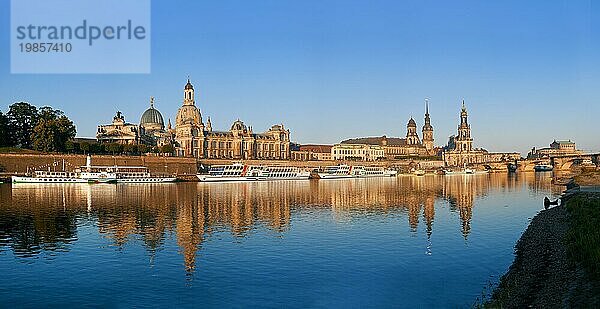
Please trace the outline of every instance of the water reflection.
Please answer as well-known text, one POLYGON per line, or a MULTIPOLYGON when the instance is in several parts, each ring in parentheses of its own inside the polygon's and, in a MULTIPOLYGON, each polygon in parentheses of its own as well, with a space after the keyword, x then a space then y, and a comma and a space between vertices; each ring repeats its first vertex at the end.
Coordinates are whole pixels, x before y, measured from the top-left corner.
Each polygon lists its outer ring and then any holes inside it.
POLYGON ((193 183, 167 184, 90 185, 84 184, 0 185, 0 250, 10 249, 18 257, 27 258, 67 250, 78 240, 77 232, 84 226, 95 228, 120 251, 126 243, 141 242, 151 256, 164 245, 166 236, 175 235, 186 272, 192 273, 196 266, 196 258, 204 243, 214 233, 228 231, 235 238, 251 237, 252 231, 267 230, 276 235, 283 235, 292 228, 294 215, 310 214, 316 211, 330 211, 335 221, 344 221, 372 215, 392 215, 406 218, 409 231, 416 233, 421 221, 425 224, 424 230, 429 240, 433 232, 436 212, 445 211, 458 214, 461 222, 457 229, 466 240, 471 232, 471 223, 476 200, 494 191, 509 192, 526 188, 531 191, 543 190, 548 191, 559 190, 551 185, 550 178, 533 174, 502 175, 430 176, 421 177, 405 176, 394 178, 317 181, 293 181, 226 184, 197 184, 193 183))

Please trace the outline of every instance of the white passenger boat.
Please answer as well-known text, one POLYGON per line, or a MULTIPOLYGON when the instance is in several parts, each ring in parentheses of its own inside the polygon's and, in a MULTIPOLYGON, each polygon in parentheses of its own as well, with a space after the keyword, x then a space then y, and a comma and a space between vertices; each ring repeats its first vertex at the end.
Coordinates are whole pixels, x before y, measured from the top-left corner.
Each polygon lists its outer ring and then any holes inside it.
POLYGON ((59 171, 60 172, 52 171, 35 171, 28 176, 12 176, 12 182, 15 183, 85 183, 88 181, 79 177, 79 173, 75 172, 59 171))
POLYGON ((423 176, 427 173, 423 170, 421 169, 417 169, 413 171, 413 174, 417 176, 423 176))
POLYGON ((116 182, 119 183, 168 183, 176 181, 176 177, 160 176, 152 175, 149 171, 147 167, 139 166, 115 166, 116 182))
POLYGON ((177 181, 175 177, 156 176, 151 174, 146 166, 96 166, 92 165, 90 156, 88 154, 86 165, 80 168, 82 171, 79 177, 88 181, 88 182, 111 183, 159 183, 172 182, 177 181))
POLYGON ((444 175, 462 175, 481 174, 486 174, 489 172, 486 170, 482 171, 478 171, 474 169, 466 168, 465 169, 459 170, 453 170, 447 169, 443 171, 444 173, 444 175))
POLYGON ((371 166, 352 166, 352 175, 355 177, 365 178, 376 177, 393 177, 397 175, 397 171, 391 169, 387 169, 383 167, 371 166))
POLYGON ((263 169, 266 173, 267 180, 290 180, 309 179, 310 175, 310 172, 302 169, 298 167, 290 166, 267 166, 263 169))
POLYGON ((35 170, 26 174, 26 176, 12 176, 10 180, 14 183, 84 183, 88 180, 81 179, 79 171, 66 171, 66 163, 64 159, 62 161, 62 171, 56 171, 55 168, 59 165, 57 161, 52 164, 54 170, 51 170, 49 166, 47 170, 35 170))
POLYGON ((94 183, 94 182, 107 183, 116 182, 117 175, 114 171, 114 167, 98 166, 92 166, 91 161, 91 157, 92 156, 88 155, 86 161, 86 165, 80 167, 81 172, 79 176, 82 179, 86 180, 87 182, 94 183))
POLYGON ((250 181, 285 180, 292 180, 309 179, 310 173, 298 167, 288 166, 252 166, 239 163, 228 165, 214 165, 209 168, 208 174, 198 174, 197 176, 200 182, 227 182, 250 181))
POLYGON ((352 173, 352 167, 348 165, 342 164, 343 165, 331 166, 325 167, 324 169, 318 172, 317 172, 319 179, 334 179, 347 178, 351 178, 355 177, 352 173))

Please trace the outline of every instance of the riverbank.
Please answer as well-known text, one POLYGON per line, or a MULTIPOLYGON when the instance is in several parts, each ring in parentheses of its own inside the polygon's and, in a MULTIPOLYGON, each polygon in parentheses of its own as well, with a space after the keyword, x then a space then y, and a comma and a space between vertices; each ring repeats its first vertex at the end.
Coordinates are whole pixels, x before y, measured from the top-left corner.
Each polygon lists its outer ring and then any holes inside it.
POLYGON ((493 308, 520 308, 524 307, 545 308, 580 307, 600 307, 600 270, 600 232, 596 229, 600 221, 600 193, 590 192, 580 192, 563 199, 561 205, 542 211, 535 216, 515 247, 515 259, 508 271, 501 279, 490 300, 483 306, 493 308))

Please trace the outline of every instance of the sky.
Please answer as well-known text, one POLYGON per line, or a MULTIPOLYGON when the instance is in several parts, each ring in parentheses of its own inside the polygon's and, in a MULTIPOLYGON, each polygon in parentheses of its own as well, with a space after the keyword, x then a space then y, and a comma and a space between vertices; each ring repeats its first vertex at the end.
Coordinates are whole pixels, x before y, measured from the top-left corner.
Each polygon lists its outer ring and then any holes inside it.
POLYGON ((138 123, 152 95, 164 118, 173 120, 183 100, 183 88, 189 75, 196 91, 196 103, 205 119, 210 116, 214 130, 227 130, 238 117, 258 132, 266 131, 271 125, 282 123, 291 130, 291 139, 302 144, 319 143, 333 144, 348 138, 367 136, 405 136, 407 120, 414 116, 420 129, 423 124, 424 100, 428 97, 436 145, 445 145, 449 136, 456 133, 462 98, 466 102, 475 146, 494 151, 516 151, 526 154, 531 147, 546 147, 555 139, 572 139, 585 151, 600 151, 600 137, 597 123, 600 119, 600 6, 589 1, 336 1, 324 0, 284 1, 274 0, 206 1, 152 0, 151 31, 151 74, 11 74, 9 49, 10 1, 0 0, 0 109, 5 113, 12 102, 25 101, 37 106, 49 105, 65 112, 75 123, 80 137, 94 137, 97 124, 110 123, 117 110, 122 111, 128 122, 138 123))

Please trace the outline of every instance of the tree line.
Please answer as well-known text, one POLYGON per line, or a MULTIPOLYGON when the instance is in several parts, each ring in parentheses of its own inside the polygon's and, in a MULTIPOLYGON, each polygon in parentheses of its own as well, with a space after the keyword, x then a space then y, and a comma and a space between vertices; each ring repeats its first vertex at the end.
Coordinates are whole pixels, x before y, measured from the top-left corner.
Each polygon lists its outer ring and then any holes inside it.
POLYGON ((38 108, 26 102, 18 102, 9 106, 8 112, 5 114, 0 111, 0 147, 15 147, 46 152, 65 152, 67 143, 75 137, 76 133, 76 128, 74 124, 62 111, 46 106, 38 108))

